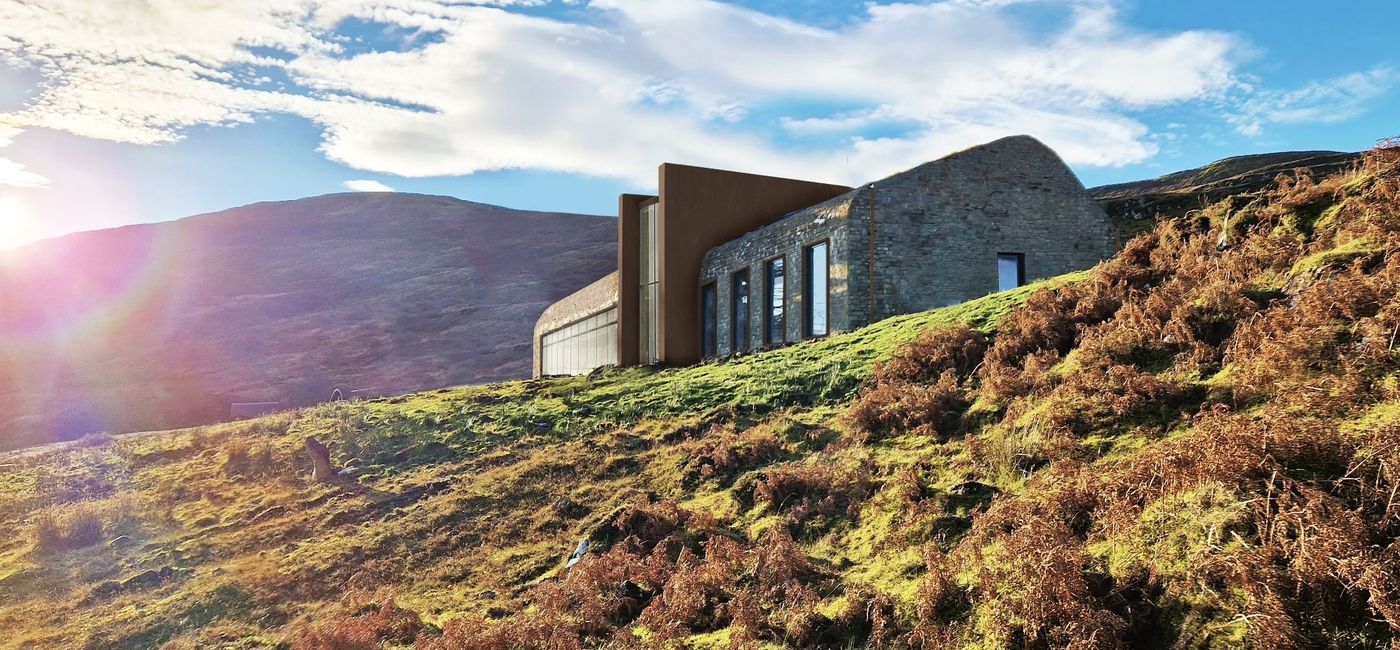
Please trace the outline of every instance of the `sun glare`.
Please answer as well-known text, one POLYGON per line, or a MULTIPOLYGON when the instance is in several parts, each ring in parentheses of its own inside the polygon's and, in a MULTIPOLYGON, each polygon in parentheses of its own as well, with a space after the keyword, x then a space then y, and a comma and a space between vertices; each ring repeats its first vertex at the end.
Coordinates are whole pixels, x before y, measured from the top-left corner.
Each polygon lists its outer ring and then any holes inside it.
POLYGON ((0 250, 16 247, 29 243, 38 238, 38 233, 32 217, 21 200, 18 196, 0 196, 0 250))

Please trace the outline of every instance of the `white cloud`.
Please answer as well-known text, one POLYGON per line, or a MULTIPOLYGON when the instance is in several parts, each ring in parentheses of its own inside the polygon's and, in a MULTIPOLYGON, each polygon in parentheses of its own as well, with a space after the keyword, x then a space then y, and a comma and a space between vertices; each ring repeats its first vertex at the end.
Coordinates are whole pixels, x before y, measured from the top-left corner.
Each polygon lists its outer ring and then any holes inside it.
POLYGON ((1304 123, 1336 123, 1356 117, 1365 111, 1369 102, 1387 93, 1400 82, 1400 71, 1390 67, 1381 66, 1319 82, 1310 83, 1292 91, 1260 91, 1244 102, 1227 118, 1239 133, 1248 136, 1260 136, 1268 126, 1304 123))
POLYGON ((382 182, 372 180, 351 180, 343 182, 343 186, 347 189, 354 192, 392 192, 395 190, 382 182))
POLYGON ((1224 93, 1232 83, 1231 36, 1195 31, 1164 38, 1137 35, 1116 24, 1110 7, 1072 3, 1064 33, 1048 39, 1026 32, 994 5, 873 5, 863 20, 840 30, 821 29, 730 5, 704 0, 593 0, 597 20, 586 26, 487 10, 466 12, 432 44, 414 51, 346 58, 314 54, 292 63, 293 73, 324 91, 346 93, 373 87, 374 97, 433 108, 433 112, 359 125, 330 124, 325 153, 351 166, 413 176, 520 167, 628 177, 645 183, 658 160, 743 167, 763 172, 858 183, 981 141, 1017 132, 1034 133, 1076 163, 1115 165, 1141 160, 1156 152, 1145 127, 1122 110, 1224 93), (756 118, 807 101, 869 107, 909 128, 901 138, 863 139, 858 124, 824 131, 823 145, 796 151, 775 146, 764 130, 849 116, 850 108, 818 116, 756 118), (426 78, 402 74, 405 69, 440 71, 426 78), (1140 75, 1143 65, 1161 68, 1160 76, 1140 75))
POLYGON ((24 165, 5 158, 0 158, 0 185, 4 185, 24 188, 47 187, 49 180, 41 175, 26 171, 24 165))
MULTIPOLYGON (((0 185, 27 188, 38 188, 47 187, 49 180, 43 176, 26 170, 24 165, 0 156, 0 185)), ((19 129, 8 127, 0 122, 0 150, 12 144, 14 137, 22 133, 19 129)))
POLYGON ((928 4, 874 4, 839 28, 822 28, 711 0, 594 0, 558 20, 509 10, 510 1, 467 3, 445 0, 244 0, 234 3, 53 0, 43 3, 0 3, 0 58, 35 66, 44 75, 37 101, 0 119, 17 127, 40 126, 111 140, 148 144, 179 140, 191 125, 240 125, 272 112, 304 116, 323 129, 322 154, 356 169, 411 177, 467 174, 484 170, 533 169, 619 177, 650 184, 656 163, 665 160, 854 183, 877 177, 979 142, 1014 133, 1032 133, 1057 149, 1070 163, 1122 166, 1154 155, 1158 142, 1134 111, 1178 102, 1224 98, 1241 88, 1235 67, 1242 44, 1219 32, 1144 33, 1125 26, 1106 0, 1043 0, 1063 14, 1058 25, 1028 27, 1007 8, 1013 0, 953 0, 928 4), (342 31, 347 17, 417 34, 378 52, 342 31), (898 124, 898 135, 873 136, 872 126, 898 124))

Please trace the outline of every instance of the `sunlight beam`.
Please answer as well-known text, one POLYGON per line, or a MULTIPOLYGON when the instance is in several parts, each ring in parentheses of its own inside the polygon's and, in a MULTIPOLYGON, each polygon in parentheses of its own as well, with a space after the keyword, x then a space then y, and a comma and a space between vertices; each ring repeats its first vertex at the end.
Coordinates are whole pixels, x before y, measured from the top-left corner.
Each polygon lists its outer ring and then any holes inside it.
POLYGON ((22 199, 15 195, 0 195, 0 250, 13 248, 31 243, 40 237, 36 222, 22 199))

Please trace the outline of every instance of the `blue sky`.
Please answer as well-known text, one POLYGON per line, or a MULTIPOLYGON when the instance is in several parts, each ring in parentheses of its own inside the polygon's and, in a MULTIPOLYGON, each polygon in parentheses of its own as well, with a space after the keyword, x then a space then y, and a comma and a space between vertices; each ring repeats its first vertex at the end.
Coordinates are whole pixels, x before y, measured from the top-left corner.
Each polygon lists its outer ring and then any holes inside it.
POLYGON ((656 163, 674 161, 856 184, 1001 135, 1030 132, 1058 150, 1088 186, 1148 177, 1243 153, 1297 149, 1359 150, 1400 132, 1400 55, 1392 46, 1400 3, 1378 0, 1347 3, 1176 0, 954 0, 896 3, 837 0, 637 0, 454 2, 443 0, 245 0, 235 3, 51 0, 35 3, 0 0, 0 248, 77 230, 170 219, 253 202, 378 187, 533 209, 611 214, 621 191, 651 191, 656 163))

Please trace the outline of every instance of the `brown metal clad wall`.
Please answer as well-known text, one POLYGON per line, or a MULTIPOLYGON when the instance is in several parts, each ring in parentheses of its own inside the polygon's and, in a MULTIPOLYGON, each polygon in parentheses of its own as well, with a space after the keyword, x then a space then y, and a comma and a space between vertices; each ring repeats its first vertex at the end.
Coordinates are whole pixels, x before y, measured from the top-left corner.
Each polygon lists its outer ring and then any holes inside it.
POLYGON ((661 213, 661 362, 672 365, 689 364, 699 360, 699 271, 704 255, 710 248, 779 219, 789 213, 847 192, 849 187, 672 164, 661 165, 659 178, 661 213))

